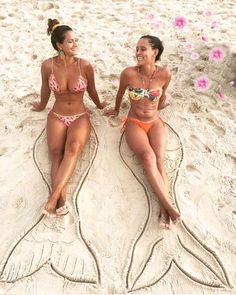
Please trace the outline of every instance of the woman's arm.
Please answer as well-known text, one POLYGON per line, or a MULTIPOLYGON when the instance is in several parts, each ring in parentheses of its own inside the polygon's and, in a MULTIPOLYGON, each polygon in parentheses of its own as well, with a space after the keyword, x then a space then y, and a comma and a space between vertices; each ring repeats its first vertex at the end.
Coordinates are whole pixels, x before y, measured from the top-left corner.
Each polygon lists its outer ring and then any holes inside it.
POLYGON ((91 64, 89 63, 87 63, 86 70, 86 77, 88 82, 87 91, 90 97, 95 104, 99 109, 103 109, 106 105, 106 103, 105 102, 101 103, 99 99, 99 97, 95 86, 94 71, 91 64))
POLYGON ((117 116, 119 113, 121 103, 128 84, 127 83, 127 69, 126 69, 121 73, 120 77, 120 81, 119 86, 116 97, 115 107, 114 109, 110 109, 105 112, 105 115, 108 116, 117 116))
POLYGON ((167 69, 166 78, 166 82, 163 88, 163 91, 161 96, 159 100, 158 109, 159 110, 163 109, 164 108, 170 104, 168 103, 166 103, 166 91, 168 87, 171 80, 171 74, 170 70, 167 69))
POLYGON ((37 112, 44 110, 48 102, 50 95, 51 91, 50 91, 48 83, 47 66, 46 61, 42 63, 41 70, 42 85, 41 88, 41 98, 40 102, 33 102, 32 105, 32 110, 35 111, 39 111, 37 112))

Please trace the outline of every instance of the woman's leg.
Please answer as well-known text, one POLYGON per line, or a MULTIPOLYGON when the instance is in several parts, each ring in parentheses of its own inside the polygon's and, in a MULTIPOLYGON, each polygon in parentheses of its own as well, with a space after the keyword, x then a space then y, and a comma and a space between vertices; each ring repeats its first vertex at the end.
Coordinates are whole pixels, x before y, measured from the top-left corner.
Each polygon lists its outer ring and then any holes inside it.
POLYGON ((147 178, 150 184, 154 190, 162 206, 166 210, 172 221, 175 221, 180 215, 178 211, 173 207, 170 201, 167 188, 162 176, 157 167, 156 161, 156 156, 153 149, 150 144, 148 136, 140 127, 131 122, 127 122, 125 131, 127 142, 130 147, 139 158, 141 161, 146 172, 147 178))
MULTIPOLYGON (((163 121, 162 120, 158 120, 152 127, 149 131, 148 134, 150 144, 156 156, 156 164, 159 171, 165 184, 167 191, 169 191, 168 178, 165 170, 164 163, 166 148, 166 128, 163 121)), ((165 207, 161 206, 160 213, 160 221, 162 226, 168 228, 170 227, 170 220, 169 216, 167 212, 164 208, 165 207)))
MULTIPOLYGON (((57 172, 63 158, 67 133, 67 126, 61 121, 52 114, 49 113, 47 121, 47 140, 49 153, 51 161, 51 175, 52 191, 54 187, 54 184, 57 172)), ((63 198, 65 197, 66 191, 66 186, 65 186, 62 191, 61 196, 63 198)), ((52 214, 56 212, 50 212, 52 214)))
POLYGON ((158 120, 151 128, 148 133, 149 141, 152 148, 156 156, 156 164, 159 171, 168 190, 168 178, 165 169, 164 164, 166 149, 166 128, 163 121, 162 120, 158 120))
POLYGON ((73 173, 77 163, 78 158, 88 140, 91 128, 90 122, 88 116, 82 116, 82 117, 73 122, 68 128, 63 158, 60 164, 55 177, 52 192, 46 205, 45 208, 49 213, 55 213, 56 206, 59 199, 64 188, 67 184, 69 180, 73 173))

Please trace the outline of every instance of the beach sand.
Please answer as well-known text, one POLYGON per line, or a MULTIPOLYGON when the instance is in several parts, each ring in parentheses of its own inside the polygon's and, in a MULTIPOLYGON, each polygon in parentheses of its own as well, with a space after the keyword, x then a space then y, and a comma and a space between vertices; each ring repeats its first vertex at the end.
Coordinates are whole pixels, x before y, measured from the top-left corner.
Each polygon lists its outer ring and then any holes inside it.
MULTIPOLYGON (((146 0, 120 1, 85 0, 81 1, 10 1, 2 0, 0 4, 1 66, 0 141, 0 182, 1 186, 0 205, 0 294, 34 295, 69 294, 236 294, 236 98, 236 86, 228 83, 236 78, 235 0, 179 1, 175 0, 157 1, 146 0), (52 94, 47 110, 37 113, 30 111, 30 103, 39 99, 41 83, 40 68, 42 61, 56 54, 46 33, 47 18, 57 18, 63 23, 70 25, 78 35, 80 56, 90 61, 94 68, 97 88, 101 100, 107 99, 113 107, 121 70, 135 64, 135 45, 140 36, 147 34, 156 35, 163 41, 165 48, 160 64, 169 67, 172 73, 172 80, 167 93, 170 106, 160 112, 167 124, 168 136, 166 163, 172 200, 181 212, 183 221, 169 230, 161 229, 158 222, 159 203, 148 184, 140 164, 129 149, 121 132, 120 119, 105 118, 86 95, 85 102, 92 112, 91 119, 93 127, 90 140, 79 161, 68 191, 70 214, 52 220, 41 213, 50 191, 49 162, 46 143, 45 126, 47 113, 54 99, 52 94), (173 27, 173 21, 177 16, 185 17, 186 25, 182 28, 173 27), (196 80, 203 76, 210 89, 196 89, 196 80), (208 56, 215 48, 220 48, 220 55, 208 56)), ((129 105, 127 95, 124 96, 120 118, 128 112, 129 105)))

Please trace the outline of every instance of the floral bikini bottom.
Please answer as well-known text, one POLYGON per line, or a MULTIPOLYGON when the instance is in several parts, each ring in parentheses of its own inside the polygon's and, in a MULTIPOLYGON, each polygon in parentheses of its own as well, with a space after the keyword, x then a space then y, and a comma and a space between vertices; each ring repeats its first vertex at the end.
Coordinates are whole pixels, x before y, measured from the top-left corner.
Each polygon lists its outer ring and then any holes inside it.
POLYGON ((66 116, 62 115, 59 114, 51 110, 51 111, 48 113, 53 115, 60 120, 68 127, 74 122, 81 117, 85 115, 89 116, 89 113, 88 112, 84 112, 79 114, 66 116))

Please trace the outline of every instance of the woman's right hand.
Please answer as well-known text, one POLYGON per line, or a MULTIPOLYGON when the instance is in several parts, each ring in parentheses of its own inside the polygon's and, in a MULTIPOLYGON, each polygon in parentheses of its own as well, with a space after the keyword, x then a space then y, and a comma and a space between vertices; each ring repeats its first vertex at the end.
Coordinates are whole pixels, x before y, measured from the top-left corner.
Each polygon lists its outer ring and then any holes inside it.
POLYGON ((39 112, 45 109, 41 106, 40 102, 34 102, 30 104, 32 105, 32 106, 31 110, 34 111, 39 112))
POLYGON ((103 115, 110 117, 114 117, 118 116, 118 112, 114 109, 108 109, 104 111, 103 115))

